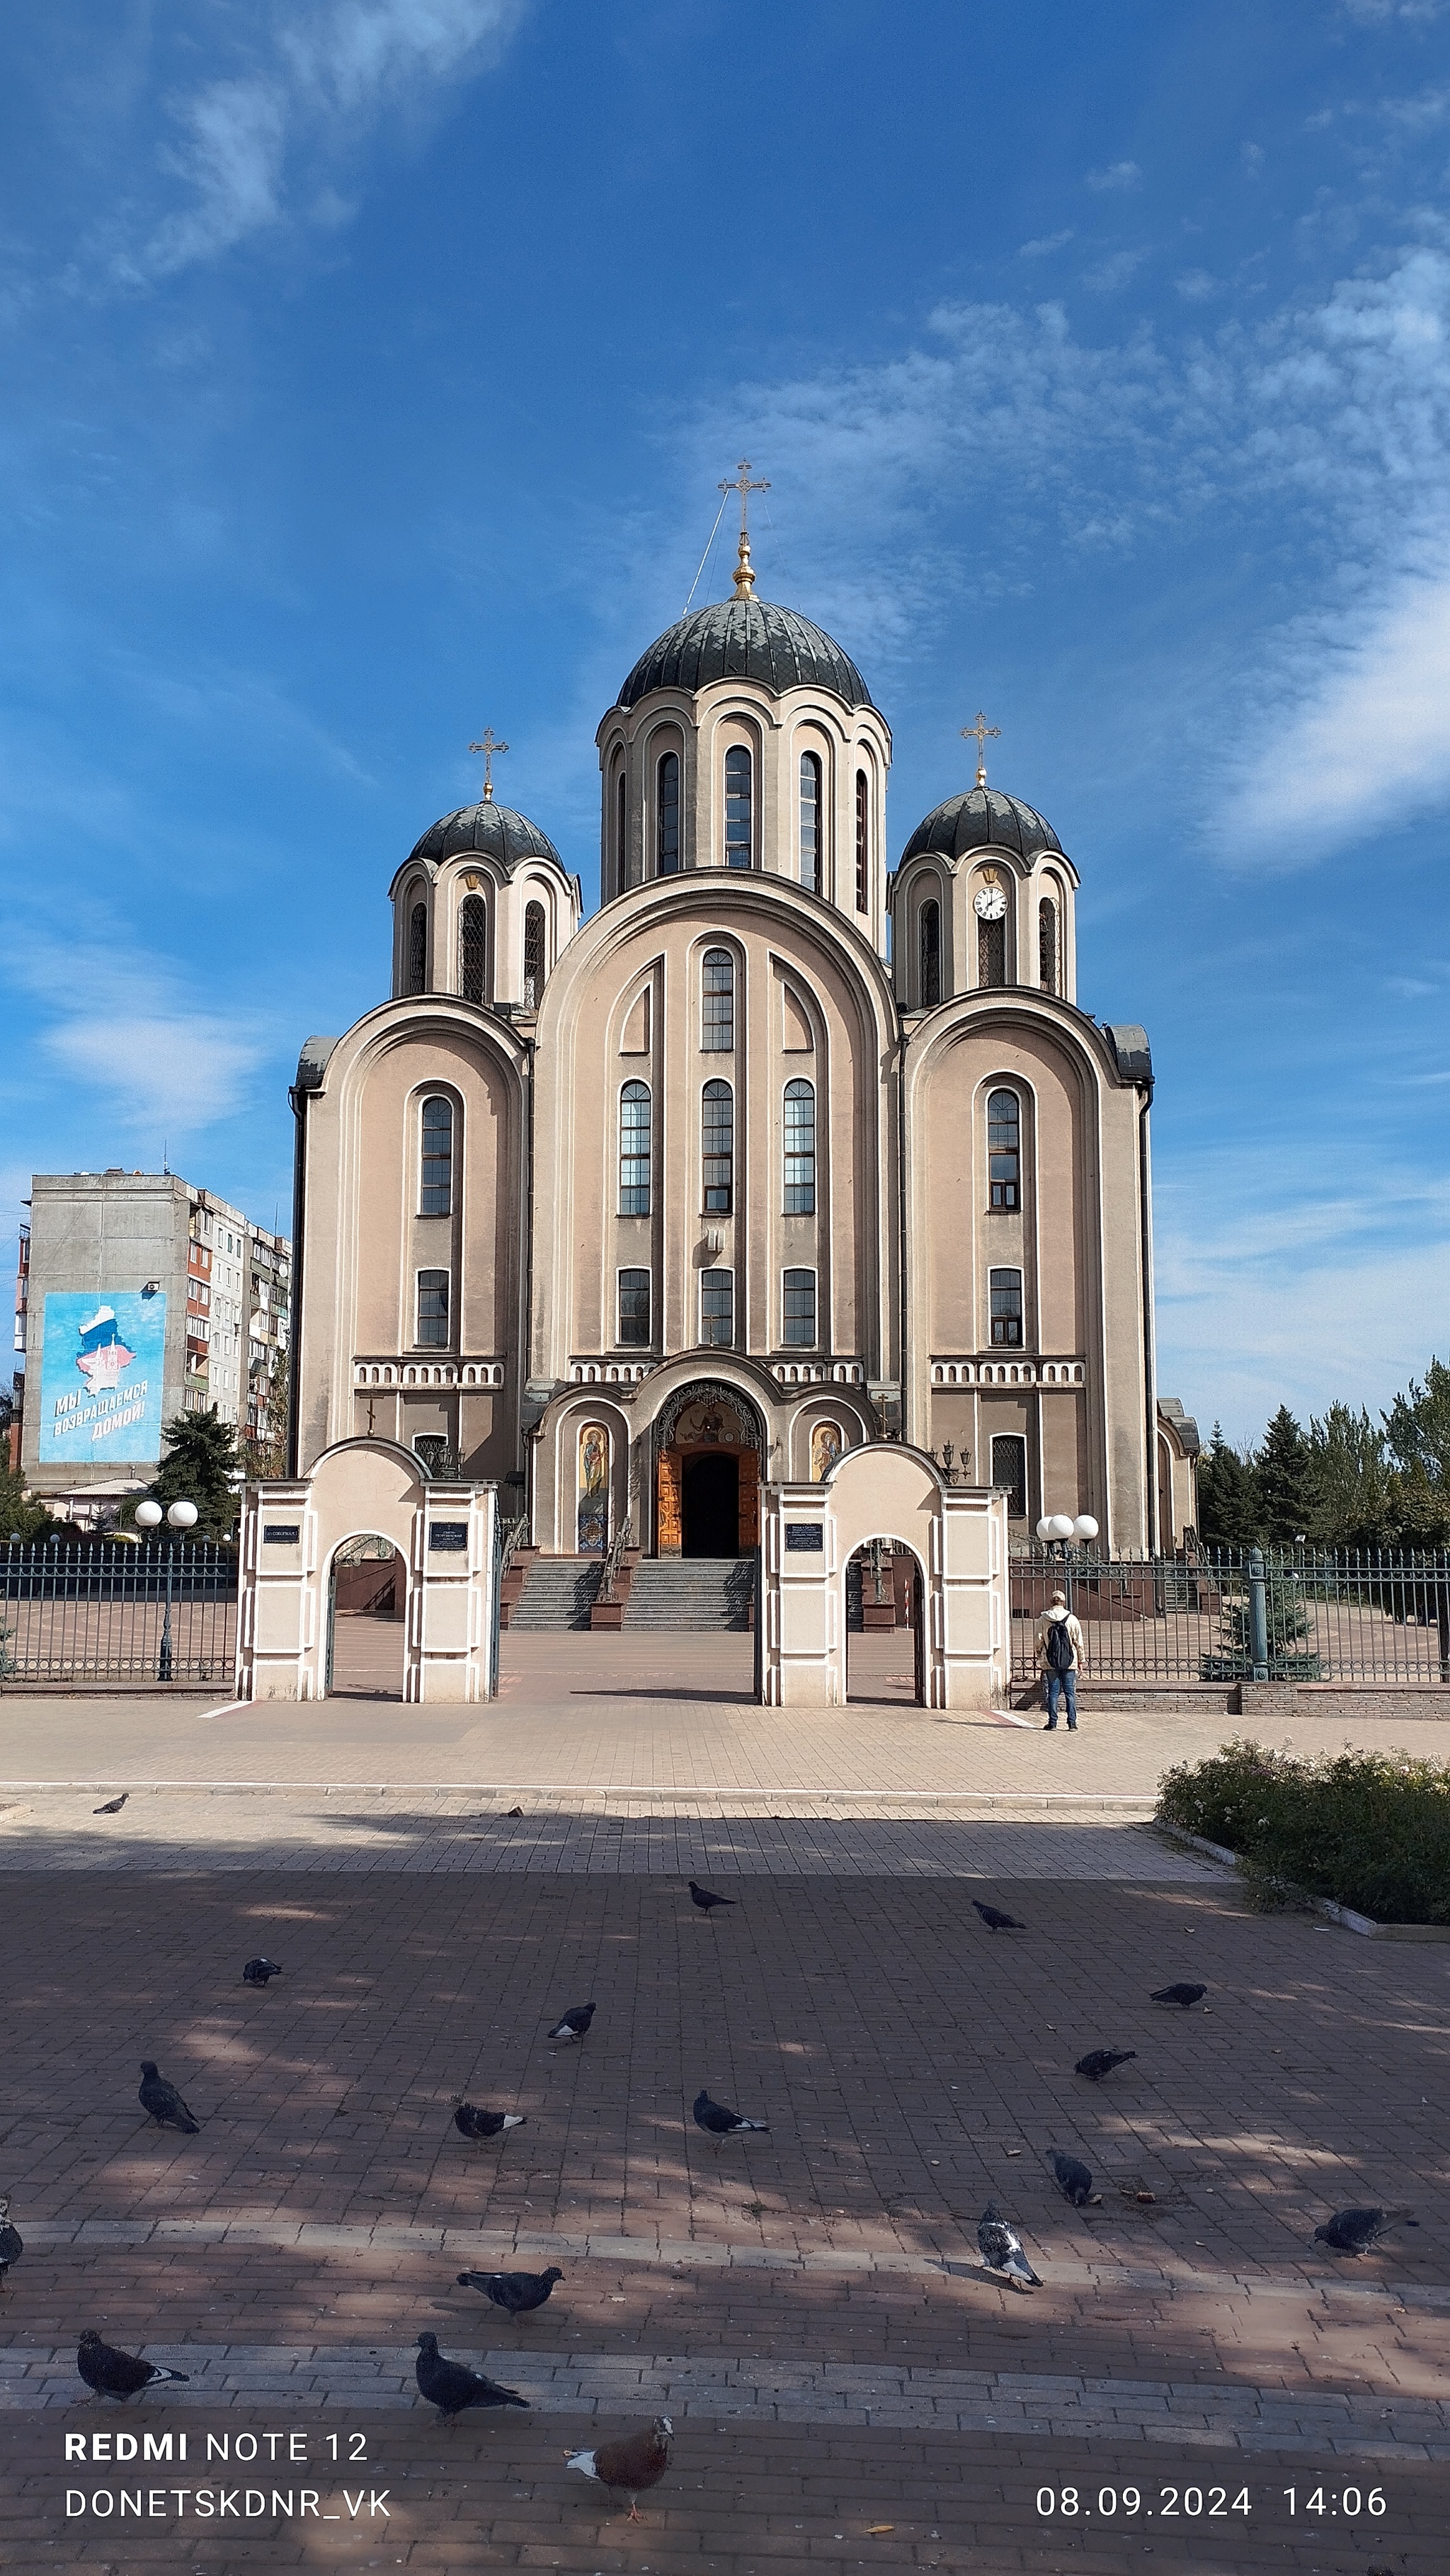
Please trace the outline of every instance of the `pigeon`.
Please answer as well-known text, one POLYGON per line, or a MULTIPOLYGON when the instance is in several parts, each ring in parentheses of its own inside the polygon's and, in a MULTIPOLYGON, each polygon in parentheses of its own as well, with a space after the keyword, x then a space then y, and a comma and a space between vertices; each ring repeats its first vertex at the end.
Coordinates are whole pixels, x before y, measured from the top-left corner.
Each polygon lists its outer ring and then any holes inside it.
POLYGON ((984 1904, 977 1900, 972 1900, 973 1906, 988 1929, 993 1932, 1008 1929, 1026 1929, 1025 1925, 1005 1912, 993 1906, 984 1904))
POLYGON ((148 2362, 105 2343, 94 2329, 87 2329, 79 2338, 77 2365, 80 2376, 94 2392, 123 2399, 140 2391, 154 2382, 189 2380, 189 2374, 148 2362))
POLYGON ((123 1792, 113 1800, 102 1805, 93 1811, 93 1815, 111 1815, 118 1814, 127 1802, 129 1793, 123 1792))
POLYGON ((467 2102, 461 2102, 454 2112, 454 2125, 463 2136, 477 2140, 490 2139, 515 2126, 524 2124, 526 2115, 511 2114, 481 2109, 467 2102))
POLYGON ((1020 2287, 1041 2286, 1040 2278, 1032 2269, 1015 2229, 998 2214, 993 2203, 989 2201, 978 2226, 977 2241, 986 2268, 1004 2275, 1020 2287))
POLYGON ((656 2485, 669 2464, 669 2444, 674 2432, 671 2418, 662 2415, 640 2431, 613 2443, 566 2455, 566 2466, 596 2481, 611 2491, 626 2493, 630 2499, 629 2520, 638 2520, 637 2496, 656 2485))
POLYGON ((1349 2207, 1333 2213, 1328 2222, 1315 2229, 1315 2241, 1323 2241, 1337 2251, 1358 2256, 1373 2246, 1390 2226, 1410 2221, 1408 2210, 1371 2207, 1349 2207))
POLYGON ((1060 2151, 1053 2151, 1050 2160, 1051 2168, 1059 2188, 1072 2205, 1079 2208, 1100 2203, 1102 2195, 1092 2192, 1093 2176, 1088 2166, 1079 2159, 1060 2151))
POLYGON ((517 1805, 505 1812, 507 1820, 521 1819, 525 1813, 521 1806, 517 1805))
POLYGON ((10 2198, 0 2196, 0 2286, 4 2281, 10 2267, 24 2252, 23 2240, 18 2230, 9 2220, 10 2198))
POLYGON ((191 2113, 175 2086, 159 2074, 156 2061, 142 2061, 142 2080, 138 2097, 142 2106, 160 2126, 171 2126, 189 2135, 199 2134, 201 2125, 191 2113))
POLYGON ((762 2120, 747 2118, 712 2100, 703 2086, 693 2104, 693 2116, 697 2126, 718 2138, 742 2132, 768 2132, 769 2124, 762 2120))
POLYGON ((243 1981, 250 1985, 265 1987, 271 1977, 279 1975, 283 1972, 279 1964, 274 1963, 262 1956, 257 1956, 245 1963, 242 1973, 243 1981))
POLYGON ((438 2408, 441 2415, 450 2419, 468 2408, 510 2405, 527 2408, 530 2401, 467 2366, 440 2355, 436 2335, 426 2331, 417 2337, 416 2379, 421 2395, 438 2408))
POLYGON ((692 1879, 688 1882, 693 1905, 707 1915, 716 1907, 734 1905, 739 1901, 727 1898, 701 1886, 692 1879))
POLYGON ((1179 1981, 1152 1992, 1150 1999, 1156 2002, 1177 2006, 1185 2010, 1189 2009, 1203 1998, 1208 1990, 1206 1984, 1191 1982, 1179 1981))
POLYGON ((563 2043, 582 2038, 589 2028, 596 2008, 594 2002, 567 2010, 556 2025, 546 2034, 550 2040, 563 2043))
POLYGON ((1100 2049, 1091 2051, 1076 2063, 1073 2070, 1095 2083, 1101 2081, 1116 2067, 1137 2056, 1137 2051, 1116 2051, 1100 2049))
POLYGON ((476 2288, 509 2314, 517 2316, 540 2308, 550 2297, 554 2284, 565 2277, 560 2268, 551 2266, 542 2273, 463 2271, 456 2276, 459 2285, 476 2288))

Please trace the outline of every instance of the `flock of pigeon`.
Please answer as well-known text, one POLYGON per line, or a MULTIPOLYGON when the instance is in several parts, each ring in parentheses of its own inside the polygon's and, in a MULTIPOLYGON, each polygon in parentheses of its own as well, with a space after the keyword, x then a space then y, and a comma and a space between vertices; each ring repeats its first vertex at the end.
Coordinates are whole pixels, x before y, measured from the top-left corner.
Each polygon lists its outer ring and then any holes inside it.
MULTIPOLYGON (((658 2483, 669 2463, 673 2423, 665 2415, 616 2441, 566 2455, 566 2466, 629 2501, 630 2519, 638 2519, 637 2498, 658 2483)), ((528 2407, 528 2399, 470 2366, 441 2354, 435 2334, 425 2331, 417 2336, 416 2382, 421 2395, 448 2421, 473 2408, 528 2407)), ((95 2394, 125 2399, 161 2382, 186 2381, 190 2375, 149 2361, 106 2343, 93 2328, 80 2335, 76 2364, 81 2378, 95 2394)), ((539 2273, 465 2270, 455 2275, 459 2286, 477 2290, 505 2314, 517 2318, 542 2309, 565 2274, 555 2265, 539 2273)), ((984 2269, 1024 2292, 1042 2286, 1015 2228, 989 2200, 976 2231, 984 2269)), ((1361 2256, 1394 2224, 1417 2224, 1408 2210, 1366 2206, 1341 2209, 1315 2230, 1315 2239, 1340 2253, 1361 2256)), ((141 2064, 140 2105, 158 2126, 196 2136, 201 2126, 177 2088, 150 2058, 141 2064)), ((703 2086, 691 2106, 694 2123, 719 2146, 731 2134, 767 2132, 769 2124, 719 2104, 703 2086)), ((1076 2155, 1053 2149, 1048 2164, 1058 2189, 1075 2208, 1097 2206, 1102 2199, 1089 2166, 1076 2155)), ((456 2130, 469 2141, 488 2141, 524 2123, 525 2114, 489 2110, 462 2100, 453 2113, 456 2130)), ((1077 2060, 1073 2071, 1095 2084, 1138 2055, 1135 2050, 1096 2048, 1077 2060)), ((546 2035, 558 2046, 583 2042, 597 2010, 593 2001, 567 2009, 546 2035)), ((1151 1992, 1153 2003, 1188 2011, 1202 2004, 1209 1988, 1203 1983, 1178 1981, 1151 1992)), ((0 2196, 0 2286, 24 2250, 23 2239, 9 2218, 10 2200, 0 2196)), ((974 1908, 989 1932, 1023 1932, 1029 1927, 997 1907, 973 1899, 974 1908)), ((265 1988, 283 1969, 260 1955, 245 1962, 241 1977, 249 1986, 265 1988)), ((690 1880, 693 1906, 707 1915, 734 1902, 690 1880)))
MULTIPOLYGON (((1024 2291, 1042 2285, 1040 2276, 1033 2270, 1016 2231, 989 2200, 979 2223, 976 2237, 985 2268, 1024 2291)), ((1394 2224, 1418 2224, 1407 2210, 1365 2206, 1341 2209, 1315 2230, 1315 2241, 1323 2241, 1337 2251, 1357 2256, 1365 2252, 1394 2224)), ((1092 2170, 1080 2158, 1058 2149, 1049 2154, 1049 2167, 1060 2192, 1076 2208, 1100 2205, 1102 2194, 1094 2191, 1092 2170)), ((1137 2056, 1137 2050, 1092 2049, 1075 2062, 1073 2071, 1095 2085, 1137 2056)), ((1205 1983, 1178 1980, 1150 1992, 1151 2002, 1188 2011, 1202 2004, 1209 1990, 1205 1983)), ((973 1898, 973 1907, 990 1933, 1024 1931, 1029 1927, 999 1908, 973 1898)))

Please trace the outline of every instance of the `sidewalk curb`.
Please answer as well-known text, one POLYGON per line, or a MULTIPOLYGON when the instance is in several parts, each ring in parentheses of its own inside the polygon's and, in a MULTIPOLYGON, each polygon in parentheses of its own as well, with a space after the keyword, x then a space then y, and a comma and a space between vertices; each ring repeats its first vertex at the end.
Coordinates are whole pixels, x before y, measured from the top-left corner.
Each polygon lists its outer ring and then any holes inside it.
MULTIPOLYGON (((1383 1923, 1367 1917, 1330 1899, 1306 1895, 1301 1901, 1303 1909, 1368 1939, 1406 1943, 1450 1943, 1450 1926, 1383 1923)), ((1237 1872, 1241 1855, 1155 1816, 1154 1829, 1166 1837, 1237 1872)))

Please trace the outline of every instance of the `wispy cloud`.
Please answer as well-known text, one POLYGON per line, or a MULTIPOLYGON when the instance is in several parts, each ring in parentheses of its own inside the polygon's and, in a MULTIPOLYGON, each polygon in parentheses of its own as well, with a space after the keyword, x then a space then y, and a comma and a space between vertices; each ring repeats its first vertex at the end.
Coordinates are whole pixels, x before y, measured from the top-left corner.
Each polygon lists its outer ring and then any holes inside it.
POLYGON ((16 943, 17 981, 27 988, 37 1009, 39 1054, 65 1079, 76 1082, 96 1104, 102 1133, 151 1147, 159 1133, 177 1139, 201 1132, 231 1115, 244 1101, 250 1076, 264 1058, 269 1032, 266 1013, 199 1007, 193 985, 174 964, 124 939, 66 942, 40 931, 16 943))
POLYGON ((1133 191, 1142 185, 1143 174, 1137 162, 1125 159, 1087 173, 1086 185, 1097 193, 1120 193, 1133 191))
POLYGON ((1104 295, 1116 294, 1126 287, 1148 256, 1148 252, 1141 248, 1126 248, 1111 255, 1083 272, 1083 283, 1094 293, 1104 295))
POLYGON ((1073 228, 1069 227, 1047 236, 1027 241, 1018 246, 1018 257, 1034 259, 1048 256, 1069 244, 1076 237, 1073 228))

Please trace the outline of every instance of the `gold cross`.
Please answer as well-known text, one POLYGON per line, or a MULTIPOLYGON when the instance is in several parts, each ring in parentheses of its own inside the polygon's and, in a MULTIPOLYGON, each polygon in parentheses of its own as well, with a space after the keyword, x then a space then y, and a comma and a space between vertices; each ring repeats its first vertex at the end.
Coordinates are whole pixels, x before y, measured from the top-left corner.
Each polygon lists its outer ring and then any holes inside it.
POLYGON ((741 460, 735 478, 724 479, 718 486, 723 495, 734 489, 740 493, 741 512, 737 567, 733 578, 737 598, 748 600, 753 589, 754 575, 751 565, 748 532, 748 494, 753 491, 765 491, 771 487, 767 479, 752 480, 750 476, 750 460, 741 460))
POLYGON ((490 727, 485 729, 481 739, 469 745, 470 754, 483 754, 485 765, 483 802, 492 801, 492 786, 491 765, 493 756, 505 754, 509 748, 507 743, 496 739, 490 727))
POLYGON ((978 788, 985 788, 987 783, 984 761, 984 745, 987 738, 1000 738, 1001 727, 987 725, 983 712, 979 710, 975 723, 961 729, 963 738, 976 739, 978 748, 978 760, 976 784, 978 788))

